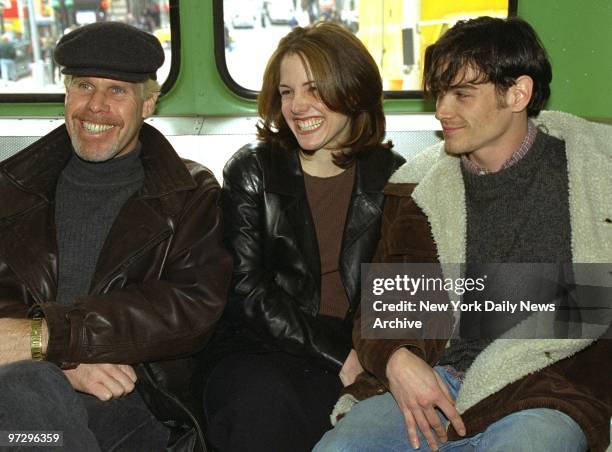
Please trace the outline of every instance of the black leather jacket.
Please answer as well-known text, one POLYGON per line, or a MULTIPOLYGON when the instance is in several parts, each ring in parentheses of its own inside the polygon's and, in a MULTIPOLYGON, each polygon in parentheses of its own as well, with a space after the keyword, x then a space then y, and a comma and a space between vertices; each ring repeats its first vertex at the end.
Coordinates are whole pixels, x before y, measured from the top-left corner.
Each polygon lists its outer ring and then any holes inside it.
POLYGON ((155 415, 174 429, 169 450, 193 450, 202 434, 195 420, 189 385, 192 363, 188 355, 203 347, 225 305, 231 267, 231 257, 222 244, 222 223, 218 206, 219 186, 210 172, 198 164, 181 160, 163 136, 155 129, 145 124, 140 131, 141 155, 145 176, 143 187, 128 200, 119 212, 100 254, 89 292, 70 305, 54 304, 57 287, 57 255, 54 219, 54 202, 56 181, 72 152, 65 126, 60 127, 0 165, 0 317, 26 317, 34 308, 44 313, 49 329, 47 359, 65 368, 79 363, 121 363, 134 365, 138 376, 137 388, 155 415))
POLYGON ((351 348, 350 334, 351 322, 360 298, 360 264, 371 260, 378 240, 383 201, 382 190, 388 178, 405 160, 393 151, 378 149, 361 154, 356 162, 356 175, 341 247, 340 272, 350 305, 344 324, 340 328, 328 318, 317 317, 320 304, 320 260, 315 229, 305 191, 304 179, 297 151, 286 151, 259 143, 244 146, 225 164, 222 204, 225 221, 225 241, 234 258, 234 268, 228 304, 224 318, 225 352, 243 349, 281 350, 314 358, 327 367, 338 371, 351 348))

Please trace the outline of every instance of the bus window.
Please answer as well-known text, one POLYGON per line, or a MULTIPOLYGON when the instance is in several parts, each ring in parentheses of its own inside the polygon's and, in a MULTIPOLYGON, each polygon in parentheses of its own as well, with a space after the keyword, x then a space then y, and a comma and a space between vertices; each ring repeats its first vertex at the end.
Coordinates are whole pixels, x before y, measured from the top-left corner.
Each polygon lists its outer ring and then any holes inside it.
POLYGON ((170 4, 176 0, 0 0, 0 94, 54 94, 63 93, 62 79, 52 57, 56 43, 64 34, 82 25, 100 21, 119 21, 128 23, 155 35, 160 40, 166 55, 164 64, 157 73, 159 82, 163 83, 167 78, 171 68, 170 4))
POLYGON ((256 91, 260 89, 265 65, 280 39, 295 26, 305 26, 318 21, 333 21, 343 24, 362 40, 378 64, 383 78, 385 91, 421 91, 421 63, 425 48, 438 39, 442 32, 461 20, 486 15, 497 17, 506 17, 516 11, 516 1, 500 0, 275 0, 223 0, 224 39, 217 42, 225 42, 225 66, 234 83, 247 90, 256 91))

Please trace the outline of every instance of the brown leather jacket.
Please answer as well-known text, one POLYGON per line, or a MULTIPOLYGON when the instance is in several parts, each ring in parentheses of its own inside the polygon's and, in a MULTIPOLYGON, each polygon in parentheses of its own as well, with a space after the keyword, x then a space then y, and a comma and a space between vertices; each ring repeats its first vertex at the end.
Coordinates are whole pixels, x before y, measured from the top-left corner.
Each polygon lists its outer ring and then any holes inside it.
MULTIPOLYGON (((457 407, 466 426, 468 437, 484 431, 490 424, 514 412, 532 408, 552 408, 568 414, 579 424, 587 438, 590 450, 603 452, 609 443, 609 424, 612 413, 612 347, 611 332, 609 328, 600 340, 522 340, 511 343, 503 339, 497 340, 481 353, 479 364, 489 369, 488 375, 468 371, 457 401, 457 407)), ((458 159, 445 155, 439 146, 427 151, 398 170, 385 189, 385 200, 380 241, 374 262, 462 262, 465 213, 462 200, 463 188, 458 159)), ((612 204, 604 194, 612 187, 609 177, 612 128, 588 123, 578 118, 558 113, 543 113, 538 120, 551 134, 565 140, 569 171, 573 258, 575 262, 609 262, 612 228, 608 227, 612 204), (577 187, 585 187, 590 197, 584 198, 577 187), (589 150, 588 160, 584 154, 585 148, 589 150), (597 228, 595 234, 588 226, 597 228)), ((406 345, 433 367, 444 351, 445 341, 421 340, 371 340, 361 339, 360 311, 355 318, 353 340, 361 362, 366 371, 343 392, 359 400, 388 391, 386 366, 392 352, 406 345)), ((452 426, 449 430, 449 440, 458 439, 452 426)))
POLYGON ((180 450, 194 448, 200 432, 189 405, 190 354, 203 347, 224 307, 231 273, 231 258, 223 246, 221 216, 218 206, 219 186, 210 171, 193 162, 182 161, 162 135, 154 128, 145 124, 140 133, 145 178, 141 189, 126 202, 115 221, 100 254, 89 292, 70 305, 54 304, 57 286, 57 253, 55 241, 54 204, 56 180, 72 152, 65 126, 60 127, 0 165, 0 316, 21 317, 40 309, 46 318, 50 335, 46 358, 62 367, 71 367, 79 363, 123 363, 135 365, 139 380, 138 389, 158 419, 178 425, 170 439, 180 450))
MULTIPOLYGON (((612 408, 610 381, 612 373, 612 348, 610 339, 602 339, 570 358, 566 358, 510 384, 473 406, 461 414, 469 436, 482 432, 492 423, 514 412, 531 408, 551 408, 567 413, 579 424, 585 433, 592 451, 604 451, 608 442, 608 426, 612 408)), ((432 239, 426 218, 409 195, 414 186, 406 185, 389 185, 385 191, 387 198, 384 211, 382 239, 374 262, 430 262, 436 258, 436 246, 432 239), (396 214, 404 211, 404 215, 396 214)), ((359 310, 354 322, 353 341, 363 367, 369 371, 360 375, 353 385, 345 388, 345 392, 360 400, 388 391, 386 364, 394 351, 405 346, 433 366, 442 355, 446 341, 432 340, 409 341, 401 340, 370 340, 361 338, 361 314, 359 310)), ((449 440, 459 439, 452 426, 449 432, 449 440)))

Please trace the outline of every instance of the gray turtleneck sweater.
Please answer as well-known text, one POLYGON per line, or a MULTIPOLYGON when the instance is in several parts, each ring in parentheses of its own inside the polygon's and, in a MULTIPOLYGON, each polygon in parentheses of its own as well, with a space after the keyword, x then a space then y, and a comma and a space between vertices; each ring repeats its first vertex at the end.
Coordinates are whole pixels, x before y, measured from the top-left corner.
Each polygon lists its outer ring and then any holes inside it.
POLYGON ((140 157, 140 147, 126 155, 105 162, 95 163, 82 160, 74 153, 59 177, 56 189, 55 220, 58 255, 58 289, 56 301, 63 304, 69 304, 74 302, 75 297, 88 294, 98 258, 107 236, 121 208, 130 196, 141 188, 144 180, 144 172, 140 157))

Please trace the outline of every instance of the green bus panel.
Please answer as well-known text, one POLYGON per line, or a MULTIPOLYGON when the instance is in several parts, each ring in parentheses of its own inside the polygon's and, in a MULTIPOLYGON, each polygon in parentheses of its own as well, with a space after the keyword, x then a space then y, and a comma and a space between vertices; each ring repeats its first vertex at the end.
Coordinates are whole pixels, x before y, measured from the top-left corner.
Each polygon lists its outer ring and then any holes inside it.
POLYGON ((518 15, 533 24, 549 54, 553 67, 552 95, 546 109, 565 111, 590 118, 612 122, 612 0, 518 0, 518 15))
MULTIPOLYGON (((608 0, 591 0, 584 2, 573 0, 518 0, 518 14, 535 27, 548 51, 553 65, 552 96, 547 108, 566 111, 583 116, 612 121, 612 91, 609 80, 612 76, 612 2, 608 0)), ((240 98, 228 89, 218 74, 214 59, 213 12, 213 0, 180 0, 181 39, 181 67, 177 81, 170 91, 160 99, 157 114, 179 116, 201 115, 232 116, 256 114, 256 106, 253 100, 240 98)), ((63 114, 63 105, 58 103, 44 104, 21 103, 9 104, 0 104, 0 116, 55 116, 63 114)), ((389 100, 384 103, 388 113, 433 111, 433 105, 420 100, 389 100)))

